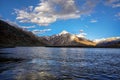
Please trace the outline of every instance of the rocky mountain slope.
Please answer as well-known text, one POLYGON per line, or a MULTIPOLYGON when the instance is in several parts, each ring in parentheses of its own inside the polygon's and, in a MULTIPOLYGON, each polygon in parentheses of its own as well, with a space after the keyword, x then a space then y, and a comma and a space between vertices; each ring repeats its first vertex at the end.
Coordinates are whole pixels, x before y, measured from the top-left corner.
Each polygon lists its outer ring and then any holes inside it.
POLYGON ((41 46, 45 45, 45 43, 38 40, 38 37, 33 34, 32 32, 26 31, 16 26, 14 26, 10 24, 9 23, 2 20, 0 20, 0 47, 4 47, 19 46, 41 46))
POLYGON ((51 36, 47 37, 42 37, 43 40, 44 38, 44 42, 45 40, 48 44, 48 46, 67 46, 70 47, 68 46, 72 47, 76 47, 74 46, 78 47, 82 47, 95 46, 95 43, 92 41, 88 40, 84 38, 79 37, 75 36, 77 35, 71 34, 70 33, 66 31, 62 31, 62 32, 56 35, 51 36))

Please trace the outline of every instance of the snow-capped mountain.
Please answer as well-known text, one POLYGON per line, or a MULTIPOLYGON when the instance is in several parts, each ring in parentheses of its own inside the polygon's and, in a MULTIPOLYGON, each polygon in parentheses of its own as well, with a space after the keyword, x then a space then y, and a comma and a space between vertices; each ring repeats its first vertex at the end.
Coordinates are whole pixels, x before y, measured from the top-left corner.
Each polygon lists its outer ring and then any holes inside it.
POLYGON ((107 38, 99 39, 95 40, 97 44, 96 46, 107 47, 120 47, 120 37, 110 37, 112 38, 107 38))
POLYGON ((120 38, 120 37, 112 37, 110 38, 105 38, 99 39, 95 39, 94 42, 98 43, 102 42, 109 41, 119 40, 120 38))
POLYGON ((47 37, 44 37, 44 41, 47 41, 48 42, 50 46, 93 46, 96 44, 94 42, 86 39, 82 37, 79 37, 74 34, 72 34, 64 30, 65 31, 63 31, 60 33, 56 35, 50 36, 46 38, 47 37))
POLYGON ((46 46, 66 46, 81 47, 120 47, 120 37, 115 37, 107 38, 97 39, 92 41, 88 39, 87 39, 83 36, 79 35, 79 36, 75 34, 72 34, 67 31, 64 30, 58 34, 52 36, 48 36, 40 38, 41 41, 43 41, 49 45, 46 46))
POLYGON ((57 35, 69 34, 67 33, 70 33, 65 30, 62 31, 62 32, 57 35))

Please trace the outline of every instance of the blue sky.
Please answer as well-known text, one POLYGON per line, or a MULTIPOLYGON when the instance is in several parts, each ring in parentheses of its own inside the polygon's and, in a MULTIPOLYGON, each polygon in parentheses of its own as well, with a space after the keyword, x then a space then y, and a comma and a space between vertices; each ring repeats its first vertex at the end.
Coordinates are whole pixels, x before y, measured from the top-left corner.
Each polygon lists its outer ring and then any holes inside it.
POLYGON ((39 36, 48 36, 60 33, 61 31, 65 30, 73 34, 80 34, 81 29, 84 32, 82 33, 88 34, 85 36, 89 39, 95 39, 111 37, 115 37, 120 36, 120 0, 1 0, 0 3, 0 17, 5 20, 13 22, 17 24, 21 27, 30 31, 39 36))

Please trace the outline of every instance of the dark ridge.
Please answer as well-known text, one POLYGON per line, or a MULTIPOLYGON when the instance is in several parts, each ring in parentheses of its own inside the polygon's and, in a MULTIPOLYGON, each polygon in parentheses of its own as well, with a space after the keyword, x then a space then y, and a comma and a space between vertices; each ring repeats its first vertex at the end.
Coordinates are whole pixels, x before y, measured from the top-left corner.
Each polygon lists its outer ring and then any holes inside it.
POLYGON ((32 32, 24 30, 21 28, 17 26, 13 25, 10 24, 2 20, 0 20, 0 47, 8 47, 23 46, 43 46, 46 44, 44 43, 38 39, 39 38, 32 33, 32 32))

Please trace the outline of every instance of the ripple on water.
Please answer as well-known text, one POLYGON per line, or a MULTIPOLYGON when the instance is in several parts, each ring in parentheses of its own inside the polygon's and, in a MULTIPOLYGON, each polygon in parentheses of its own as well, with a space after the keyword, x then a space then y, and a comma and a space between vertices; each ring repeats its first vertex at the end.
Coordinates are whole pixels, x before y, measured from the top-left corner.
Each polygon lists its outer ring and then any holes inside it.
POLYGON ((33 47, 25 47, 21 48, 17 47, 17 48, 6 49, 2 49, 2 57, 10 58, 14 59, 8 63, 9 62, 4 62, 0 63, 0 70, 2 70, 0 74, 0 79, 3 80, 120 80, 120 49, 100 49, 94 48, 96 49, 88 48, 55 48, 33 47), (25 60, 15 62, 15 61, 13 60, 17 58, 23 59, 25 60), (7 53, 11 53, 9 54, 5 54, 4 56, 4 52, 7 53))

